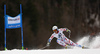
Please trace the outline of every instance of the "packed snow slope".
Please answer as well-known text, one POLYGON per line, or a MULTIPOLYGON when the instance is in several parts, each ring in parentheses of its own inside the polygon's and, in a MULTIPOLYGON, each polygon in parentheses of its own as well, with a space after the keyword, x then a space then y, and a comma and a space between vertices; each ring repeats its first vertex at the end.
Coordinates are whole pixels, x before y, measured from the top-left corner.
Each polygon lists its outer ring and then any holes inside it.
POLYGON ((89 47, 89 49, 84 49, 76 47, 75 47, 72 49, 46 49, 42 50, 40 49, 26 50, 13 49, 13 50, 0 51, 0 54, 100 54, 100 35, 94 36, 96 37, 90 37, 89 35, 87 36, 86 36, 82 38, 78 41, 78 44, 85 46, 85 47, 89 47))
POLYGON ((41 50, 17 50, 16 49, 12 50, 0 51, 0 54, 100 54, 100 49, 53 49, 49 50, 51 49, 41 50))

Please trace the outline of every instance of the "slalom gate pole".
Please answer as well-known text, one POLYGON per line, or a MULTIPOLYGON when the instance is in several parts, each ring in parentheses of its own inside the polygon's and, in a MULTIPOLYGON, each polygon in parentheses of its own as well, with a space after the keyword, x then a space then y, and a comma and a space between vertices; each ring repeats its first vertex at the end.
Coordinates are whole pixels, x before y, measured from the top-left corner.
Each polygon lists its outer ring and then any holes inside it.
POLYGON ((21 22, 21 31, 22 43, 22 50, 24 50, 23 38, 23 31, 22 20, 22 5, 20 3, 20 10, 21 22))
MULTIPOLYGON (((9 27, 8 24, 9 24, 8 21, 8 15, 6 15, 6 5, 4 5, 4 17, 5 21, 4 22, 5 24, 4 28, 5 26, 4 31, 4 36, 5 34, 4 39, 5 51, 6 49, 6 29, 9 28, 9 29, 16 28, 20 28, 18 27, 9 27)), ((18 24, 22 26, 19 27, 21 27, 21 31, 22 43, 22 50, 24 50, 23 37, 23 32, 22 19, 22 7, 20 3, 20 16, 21 20, 20 18, 21 22, 18 24)), ((16 24, 17 23, 13 24, 16 25, 16 24)), ((11 23, 11 25, 12 25, 12 24, 11 23)))
MULTIPOLYGON (((5 47, 5 51, 6 49, 6 27, 7 26, 4 26, 5 28, 4 27, 5 31, 4 29, 5 36, 4 40, 5 44, 4 43, 5 47)), ((5 14, 4 18, 5 20, 6 16, 6 5, 4 5, 4 16, 5 14)), ((6 22, 4 20, 5 25, 6 25, 6 22)))

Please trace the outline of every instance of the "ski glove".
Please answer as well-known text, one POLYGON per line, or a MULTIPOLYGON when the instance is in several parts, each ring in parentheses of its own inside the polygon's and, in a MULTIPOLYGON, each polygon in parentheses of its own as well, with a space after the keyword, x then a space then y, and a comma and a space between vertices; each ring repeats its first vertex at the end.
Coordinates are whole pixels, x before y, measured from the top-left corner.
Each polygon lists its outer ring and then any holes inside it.
POLYGON ((70 33, 72 32, 68 29, 67 28, 66 32, 70 33))
POLYGON ((48 42, 46 46, 50 46, 50 42, 48 42))

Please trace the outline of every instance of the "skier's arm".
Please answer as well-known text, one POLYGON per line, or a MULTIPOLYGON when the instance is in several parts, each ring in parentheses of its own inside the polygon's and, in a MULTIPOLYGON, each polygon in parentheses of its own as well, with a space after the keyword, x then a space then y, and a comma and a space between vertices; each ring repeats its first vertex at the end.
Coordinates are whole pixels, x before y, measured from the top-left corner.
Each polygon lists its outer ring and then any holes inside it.
POLYGON ((54 37, 54 35, 50 35, 52 36, 48 39, 47 46, 49 46, 51 41, 54 37))
POLYGON ((71 31, 67 28, 61 28, 62 31, 67 31, 65 32, 71 33, 71 31))
POLYGON ((54 37, 54 35, 52 35, 48 40, 48 42, 52 42, 51 41, 54 37))

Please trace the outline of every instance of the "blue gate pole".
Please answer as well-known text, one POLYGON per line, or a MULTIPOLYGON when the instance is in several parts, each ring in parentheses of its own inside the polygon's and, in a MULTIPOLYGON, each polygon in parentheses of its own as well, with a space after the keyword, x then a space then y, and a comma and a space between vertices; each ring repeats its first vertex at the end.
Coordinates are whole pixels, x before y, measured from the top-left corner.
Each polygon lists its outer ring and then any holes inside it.
POLYGON ((22 20, 22 5, 20 3, 20 11, 21 23, 21 31, 22 43, 22 50, 24 50, 23 38, 23 31, 22 20))
MULTIPOLYGON (((5 31, 5 36, 4 40, 5 44, 5 51, 6 49, 6 21, 4 21, 5 25, 4 28, 5 26, 4 30, 5 28, 4 33, 5 31)), ((4 19, 6 19, 6 5, 4 5, 4 19)))

